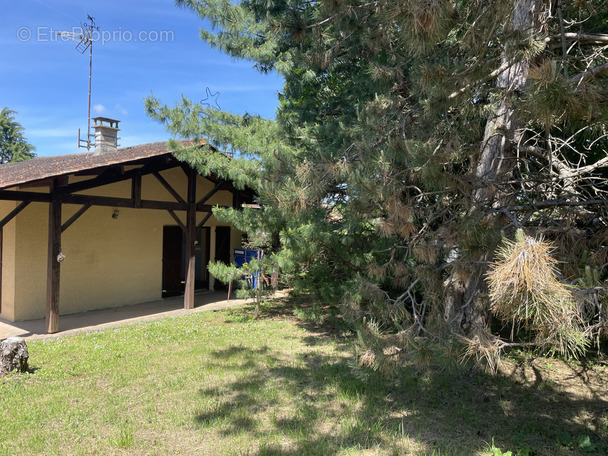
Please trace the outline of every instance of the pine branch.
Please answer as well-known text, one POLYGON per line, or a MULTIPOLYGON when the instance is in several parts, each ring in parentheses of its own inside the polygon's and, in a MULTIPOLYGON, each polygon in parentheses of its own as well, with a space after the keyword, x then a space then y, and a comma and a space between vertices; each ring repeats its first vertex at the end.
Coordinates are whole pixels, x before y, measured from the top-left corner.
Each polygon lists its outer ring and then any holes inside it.
POLYGON ((606 156, 595 163, 582 167, 576 169, 575 175, 581 175, 587 173, 589 173, 601 167, 607 166, 608 164, 608 156, 606 156))
MULTIPOLYGON (((603 158, 592 164, 575 168, 569 166, 554 157, 552 157, 551 165, 557 169, 559 174, 559 177, 564 179, 578 177, 592 172, 602 167, 608 166, 608 156, 603 158)), ((533 146, 518 146, 517 150, 541 159, 547 159, 546 150, 533 146)))
POLYGON ((565 35, 566 35, 563 17, 562 10, 562 0, 558 0, 557 10, 560 28, 561 41, 562 53, 562 61, 564 76, 567 80, 568 78, 567 54, 566 39, 565 35))
POLYGON ((576 207, 598 205, 608 205, 608 199, 595 199, 580 201, 569 201, 562 199, 559 200, 551 200, 540 202, 527 204, 513 205, 508 205, 494 208, 490 208, 490 212, 499 212, 506 210, 513 212, 524 212, 530 210, 536 210, 561 207, 576 207))
POLYGON ((577 85, 581 83, 586 82, 592 79, 605 74, 608 74, 608 63, 607 63, 594 67, 586 71, 580 73, 572 77, 570 80, 571 83, 577 85))
POLYGON ((546 37, 544 41, 548 44, 559 41, 563 38, 569 41, 575 41, 581 44, 593 45, 608 44, 608 34, 587 34, 567 33, 559 34, 546 37))
POLYGON ((595 294, 602 291, 608 291, 608 287, 596 286, 592 287, 573 291, 573 293, 578 295, 595 294))
POLYGON ((491 80, 496 78, 508 68, 511 66, 511 62, 505 61, 501 66, 484 77, 480 79, 468 84, 460 89, 452 93, 448 97, 448 99, 453 99, 461 95, 471 88, 488 82, 491 80))
MULTIPOLYGON (((307 28, 310 29, 318 27, 336 18, 337 17, 342 16, 346 13, 344 11, 340 11, 335 14, 330 16, 323 20, 313 24, 308 25, 307 28)), ((371 6, 376 5, 380 2, 375 1, 368 3, 354 6, 350 6, 346 9, 353 11, 356 9, 362 9, 371 6)), ((360 21, 363 22, 365 21, 360 21)))

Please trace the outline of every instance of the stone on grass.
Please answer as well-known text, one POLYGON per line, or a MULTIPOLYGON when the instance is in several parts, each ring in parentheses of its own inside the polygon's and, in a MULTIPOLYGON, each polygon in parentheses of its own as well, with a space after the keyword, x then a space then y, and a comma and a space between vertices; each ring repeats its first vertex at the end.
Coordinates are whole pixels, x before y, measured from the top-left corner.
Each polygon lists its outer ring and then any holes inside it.
POLYGON ((4 340, 0 345, 0 376, 5 375, 14 370, 21 372, 26 372, 28 369, 28 364, 29 354, 25 340, 21 337, 11 337, 4 340))

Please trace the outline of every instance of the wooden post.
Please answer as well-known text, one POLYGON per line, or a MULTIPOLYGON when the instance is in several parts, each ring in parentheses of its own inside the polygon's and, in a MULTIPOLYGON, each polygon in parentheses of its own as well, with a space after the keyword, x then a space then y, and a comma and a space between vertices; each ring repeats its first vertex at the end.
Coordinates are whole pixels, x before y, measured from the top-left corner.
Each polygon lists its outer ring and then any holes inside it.
POLYGON ((2 311, 2 285, 3 265, 3 227, 0 227, 0 314, 2 311))
POLYGON ((188 205, 186 231, 186 254, 185 263, 186 267, 185 274, 184 309, 194 309, 195 269, 195 251, 196 229, 196 181, 197 173, 191 168, 188 173, 188 190, 187 201, 188 205))
POLYGON ((137 208, 141 208, 142 205, 141 200, 142 180, 142 176, 140 171, 133 176, 132 182, 131 197, 133 201, 133 207, 137 208))
POLYGON ((238 189, 234 189, 233 196, 233 208, 236 210, 242 210, 242 204, 240 191, 238 189))
POLYGON ((47 284, 46 309, 46 329, 47 333, 54 333, 59 331, 59 307, 60 285, 60 267, 59 256, 61 253, 61 209, 62 203, 61 194, 56 187, 56 182, 52 189, 52 198, 49 207, 48 240, 47 284))

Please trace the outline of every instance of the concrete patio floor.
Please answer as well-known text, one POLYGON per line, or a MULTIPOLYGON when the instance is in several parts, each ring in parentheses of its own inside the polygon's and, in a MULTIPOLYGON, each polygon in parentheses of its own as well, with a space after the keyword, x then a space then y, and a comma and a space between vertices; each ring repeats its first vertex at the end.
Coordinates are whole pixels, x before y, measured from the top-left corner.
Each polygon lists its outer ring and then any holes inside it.
POLYGON ((148 321, 200 312, 205 312, 240 306, 253 301, 242 299, 231 299, 227 302, 227 295, 225 291, 218 292, 208 291, 195 293, 195 308, 191 310, 183 309, 183 296, 179 296, 141 304, 118 307, 65 315, 60 315, 59 321, 60 331, 53 334, 45 334, 45 319, 11 322, 0 318, 0 340, 19 335, 27 340, 49 338, 113 327, 139 321, 148 321))

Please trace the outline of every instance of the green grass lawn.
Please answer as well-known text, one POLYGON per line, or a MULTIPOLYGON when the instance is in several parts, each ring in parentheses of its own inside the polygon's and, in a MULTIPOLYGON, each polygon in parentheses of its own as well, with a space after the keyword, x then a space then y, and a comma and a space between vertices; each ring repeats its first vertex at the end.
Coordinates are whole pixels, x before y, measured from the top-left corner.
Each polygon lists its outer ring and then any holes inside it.
POLYGON ((538 454, 607 454, 603 439, 608 437, 607 370, 601 366, 583 372, 558 361, 536 360, 530 367, 514 365, 503 376, 490 377, 473 370, 404 369, 393 381, 372 374, 364 383, 352 374, 353 349, 349 338, 293 318, 290 304, 280 303, 263 310, 261 320, 251 321, 249 308, 208 313, 125 326, 110 330, 29 342, 31 372, 23 375, 13 374, 0 379, 0 455, 140 454, 275 455, 376 455, 410 454, 463 455, 504 454, 491 451, 491 441, 498 448, 523 454, 532 448, 538 454))

